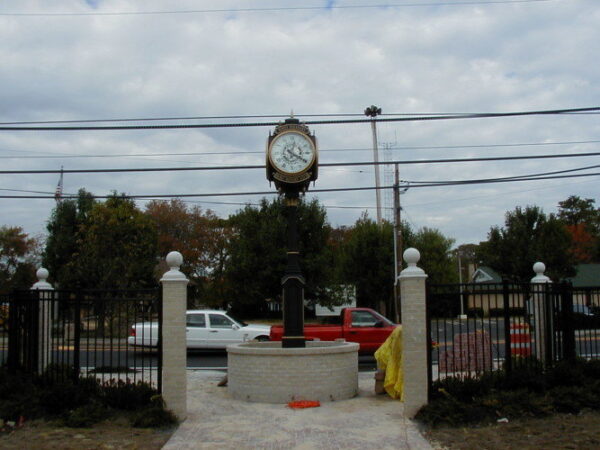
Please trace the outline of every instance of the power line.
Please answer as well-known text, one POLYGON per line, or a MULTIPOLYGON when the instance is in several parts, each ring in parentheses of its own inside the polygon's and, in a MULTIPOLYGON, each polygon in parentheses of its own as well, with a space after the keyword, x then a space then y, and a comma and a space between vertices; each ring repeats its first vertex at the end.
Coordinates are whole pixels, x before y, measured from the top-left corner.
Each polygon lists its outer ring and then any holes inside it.
POLYGON ((457 6, 480 5, 510 4, 527 3, 538 3, 552 1, 556 0, 492 0, 488 1, 474 0, 467 1, 449 2, 450 1, 436 2, 402 3, 378 4, 346 5, 312 6, 245 8, 203 9, 183 10, 141 11, 90 12, 25 13, 12 13, 8 12, 0 13, 0 16, 29 17, 65 17, 88 16, 122 16, 155 15, 196 14, 223 13, 275 12, 296 11, 327 10, 335 10, 392 8, 434 6, 457 6))
MULTIPOLYGON (((400 188, 418 189, 422 188, 470 185, 515 182, 587 177, 594 176, 600 176, 600 171, 595 173, 581 174, 557 175, 528 177, 528 176, 504 178, 494 178, 484 179, 437 182, 422 184, 414 184, 403 183, 400 188)), ((252 191, 250 192, 231 192, 209 193, 175 194, 146 194, 124 195, 125 198, 150 200, 154 199, 175 198, 212 197, 216 197, 270 195, 277 195, 276 191, 252 191)), ((380 189, 393 189, 394 185, 388 186, 347 187, 339 188, 313 189, 309 193, 355 192, 360 191, 366 191, 380 189)), ((11 199, 54 199, 54 196, 20 196, 0 195, 0 198, 11 199)), ((95 195, 94 198, 105 199, 114 197, 114 195, 95 195)), ((65 194, 64 199, 77 199, 77 196, 66 196, 65 194)))
MULTIPOLYGON (((600 107, 587 107, 585 108, 577 108, 546 110, 506 112, 502 113, 478 113, 404 117, 358 119, 319 120, 303 121, 307 125, 321 125, 348 124, 380 122, 397 122, 466 119, 512 117, 539 115, 558 115, 600 111, 600 107)), ((221 123, 199 124, 169 124, 147 125, 119 125, 97 126, 68 126, 39 127, 27 126, 1 126, 0 131, 98 131, 139 130, 170 129, 194 129, 217 128, 260 127, 275 127, 281 122, 248 122, 246 123, 221 123)))
MULTIPOLYGON (((492 179, 497 182, 501 180, 518 180, 524 178, 530 179, 544 176, 561 174, 593 169, 600 167, 600 165, 593 165, 589 166, 563 170, 532 174, 503 177, 496 178, 492 179)), ((448 183, 454 183, 454 181, 406 181, 411 187, 415 187, 421 184, 438 184, 445 185, 448 183)), ((479 180, 468 180, 468 183, 472 183, 479 180)), ((482 179, 485 181, 489 179, 482 179)))
MULTIPOLYGON (((380 162, 367 161, 353 162, 321 163, 318 167, 370 166, 379 165, 392 165, 396 164, 403 165, 460 163, 502 161, 518 160, 566 158, 581 157, 600 156, 600 152, 587 152, 589 153, 566 154, 554 154, 534 155, 487 157, 430 159, 379 161, 380 162)), ((119 168, 97 169, 50 169, 28 170, 0 170, 0 174, 49 174, 72 173, 112 173, 145 172, 188 171, 209 171, 232 170, 250 170, 259 169, 264 170, 264 164, 259 165, 204 166, 190 167, 167 167, 145 168, 119 168)))
MULTIPOLYGON (((175 156, 208 156, 221 155, 225 156, 234 155, 238 155, 265 154, 264 150, 259 151, 230 151, 220 152, 216 151, 198 152, 154 153, 112 154, 93 154, 89 155, 75 154, 26 155, 12 156, 0 156, 0 159, 57 159, 72 158, 76 159, 89 158, 115 158, 138 157, 148 158, 152 157, 175 156)), ((490 148, 503 148, 533 146, 576 145, 600 143, 600 140, 586 140, 584 141, 535 142, 527 143, 497 144, 481 144, 425 146, 392 146, 386 147, 392 150, 420 150, 453 149, 490 148)), ((372 151, 372 148, 327 148, 323 149, 319 149, 319 152, 347 152, 372 151)), ((38 151, 5 150, 10 152, 49 153, 38 151)), ((595 153, 582 154, 580 155, 595 156, 595 153)))
MULTIPOLYGON (((91 119, 56 120, 34 121, 22 121, 0 122, 0 125, 20 125, 43 124, 91 123, 116 122, 135 122, 158 121, 195 120, 253 119, 262 118, 279 118, 284 119, 289 117, 289 114, 252 114, 250 115, 228 115, 206 116, 190 116, 168 117, 134 118, 91 119)), ((294 117, 363 117, 364 113, 328 113, 306 114, 300 114, 294 113, 294 117)), ((445 115, 468 114, 464 112, 455 113, 441 112, 432 113, 382 113, 381 116, 398 116, 445 115)))

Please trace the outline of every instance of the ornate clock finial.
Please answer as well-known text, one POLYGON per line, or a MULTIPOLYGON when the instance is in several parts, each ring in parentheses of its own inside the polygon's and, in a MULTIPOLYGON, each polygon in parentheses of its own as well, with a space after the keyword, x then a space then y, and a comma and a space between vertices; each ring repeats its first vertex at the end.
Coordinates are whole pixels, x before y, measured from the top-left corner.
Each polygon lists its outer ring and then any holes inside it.
POLYGON ((291 109, 290 118, 294 119, 292 118, 294 118, 294 113, 293 109, 291 109))

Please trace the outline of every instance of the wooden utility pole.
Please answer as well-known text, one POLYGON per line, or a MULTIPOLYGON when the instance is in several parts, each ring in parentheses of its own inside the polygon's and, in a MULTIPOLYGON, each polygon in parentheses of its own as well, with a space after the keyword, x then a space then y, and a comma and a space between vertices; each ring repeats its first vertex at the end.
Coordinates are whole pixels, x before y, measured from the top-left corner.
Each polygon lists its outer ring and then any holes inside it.
POLYGON ((394 293, 394 304, 395 320, 398 324, 400 320, 400 294, 399 275, 402 270, 402 249, 403 245, 402 236, 401 211, 400 201, 399 178, 399 166, 396 162, 395 167, 394 196, 394 244, 395 266, 394 293))

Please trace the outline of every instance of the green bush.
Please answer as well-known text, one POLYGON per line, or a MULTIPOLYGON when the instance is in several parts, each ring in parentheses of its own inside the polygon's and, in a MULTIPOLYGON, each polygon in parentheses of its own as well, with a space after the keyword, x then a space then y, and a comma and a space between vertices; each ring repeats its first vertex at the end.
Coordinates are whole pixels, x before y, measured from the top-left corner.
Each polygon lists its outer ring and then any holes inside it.
POLYGON ((10 374, 5 368, 0 369, 0 419, 17 421, 21 415, 30 418, 40 417, 43 413, 39 403, 39 388, 33 384, 32 378, 25 374, 21 373, 10 374))
POLYGON ((127 383, 122 380, 112 380, 102 387, 102 393, 103 401, 106 405, 116 409, 127 410, 136 410, 147 406, 151 404, 151 400, 157 393, 156 389, 152 388, 149 384, 139 381, 136 383, 127 383))
POLYGON ((167 410, 164 401, 160 395, 156 395, 152 397, 150 405, 134 414, 131 420, 132 426, 139 428, 154 428, 171 426, 177 423, 177 417, 169 410, 167 410))
POLYGON ((147 383, 140 382, 136 384, 113 380, 103 385, 94 377, 83 377, 73 380, 70 366, 55 366, 48 368, 53 374, 70 375, 66 377, 58 377, 59 381, 52 377, 48 371, 38 376, 28 376, 20 373, 11 374, 0 367, 0 419, 17 421, 21 415, 27 419, 40 418, 52 418, 61 417, 66 426, 77 427, 89 426, 110 417, 119 411, 136 411, 135 423, 145 427, 162 426, 174 423, 176 419, 171 412, 167 411, 161 397, 156 395, 157 391, 147 383))
POLYGON ((96 399, 88 404, 77 408, 67 413, 63 421, 66 426, 76 428, 89 427, 109 417, 113 414, 107 407, 101 404, 96 399))
POLYGON ((464 403, 471 403, 475 398, 480 397, 490 392, 495 386, 497 382, 498 373, 494 372, 485 372, 480 378, 470 377, 461 378, 457 377, 450 377, 434 382, 432 388, 432 399, 441 398, 448 396, 461 399, 464 403))
POLYGON ((432 401, 418 412, 416 419, 432 427, 441 425, 458 426, 476 423, 488 423, 502 417, 512 418, 545 416, 554 413, 578 413, 585 408, 600 410, 600 361, 587 361, 580 359, 558 363, 554 366, 546 369, 537 361, 527 359, 514 366, 512 371, 501 370, 484 374, 478 378, 447 378, 434 383, 431 397, 432 401))

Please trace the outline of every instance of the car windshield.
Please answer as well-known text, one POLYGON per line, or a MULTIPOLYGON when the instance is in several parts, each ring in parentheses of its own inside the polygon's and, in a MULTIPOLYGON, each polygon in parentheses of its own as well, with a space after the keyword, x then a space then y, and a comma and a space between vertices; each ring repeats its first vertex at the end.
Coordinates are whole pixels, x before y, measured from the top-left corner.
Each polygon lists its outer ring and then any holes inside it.
POLYGON ((391 325, 395 325, 394 323, 385 317, 380 314, 376 312, 375 311, 375 315, 387 325, 389 326, 391 325))
POLYGON ((228 312, 227 315, 232 319, 243 327, 249 326, 248 325, 248 324, 238 318, 234 315, 228 312))

